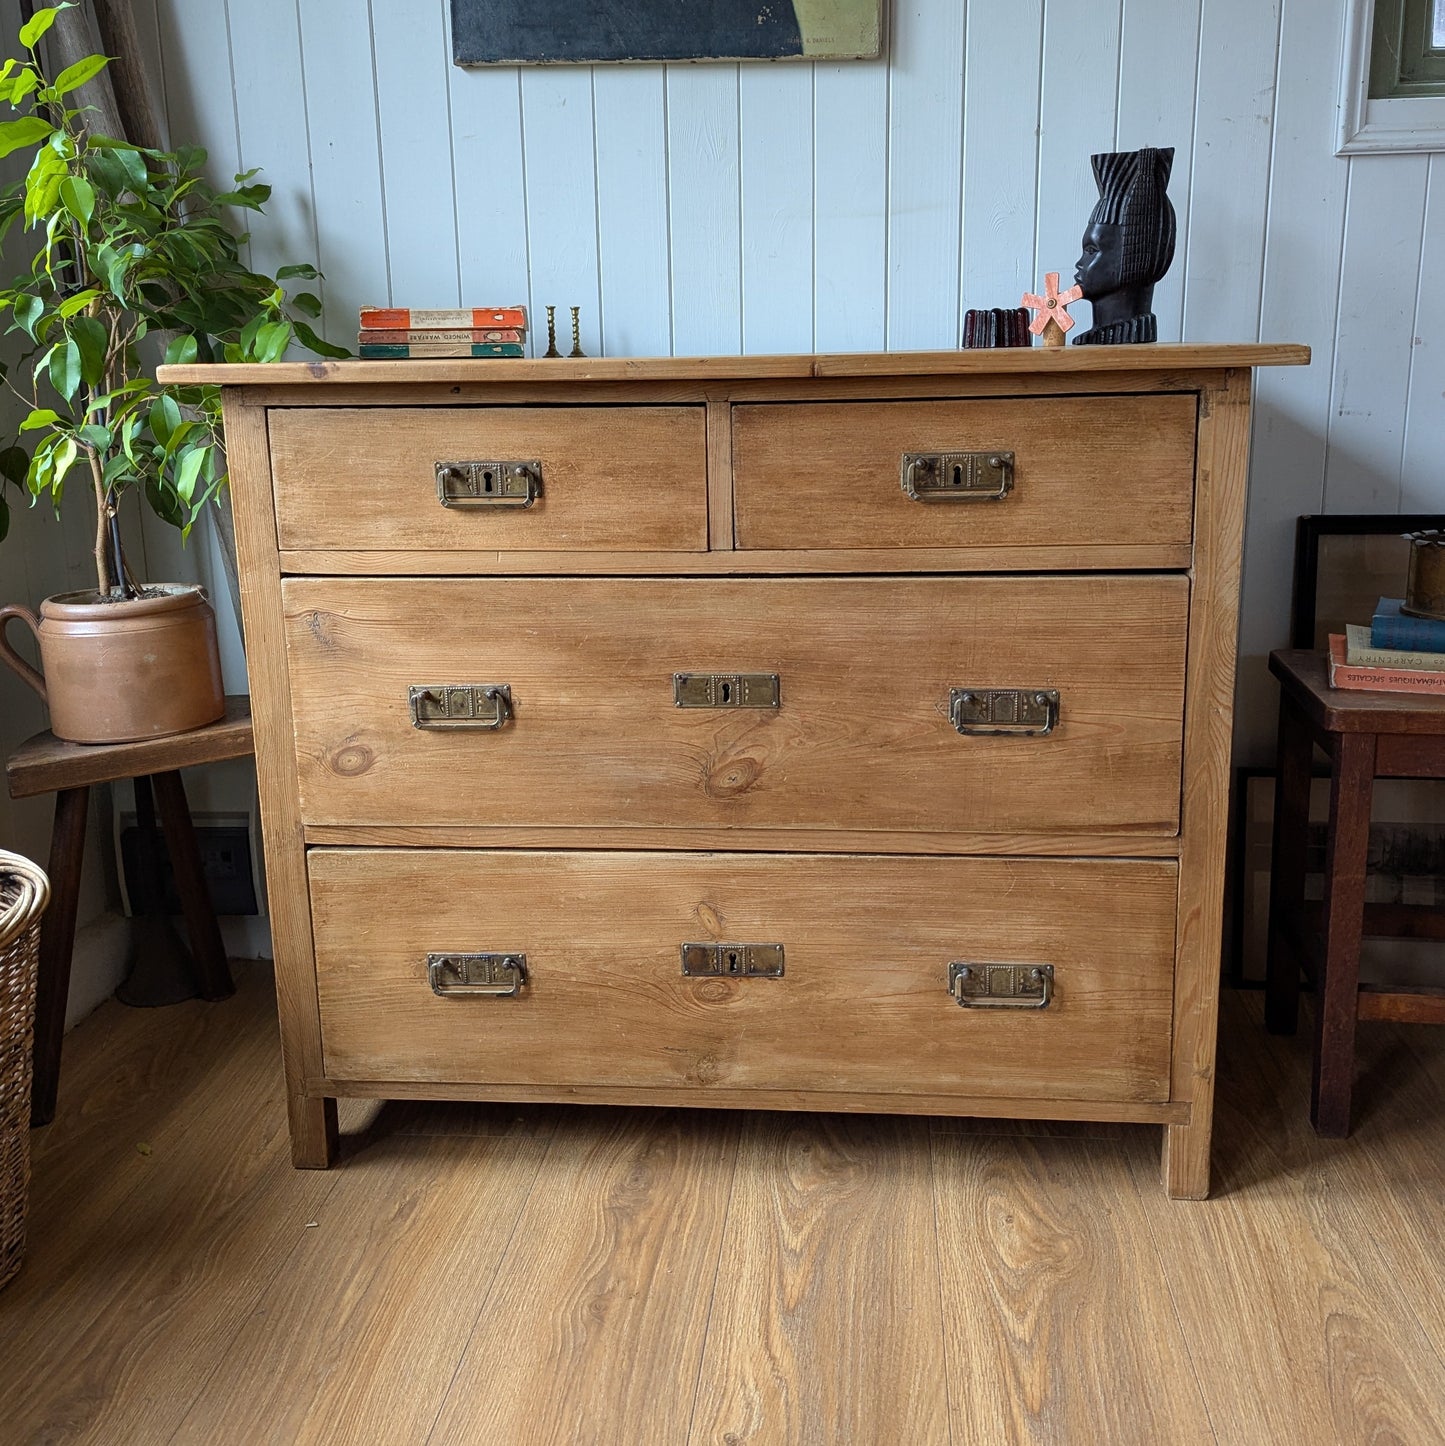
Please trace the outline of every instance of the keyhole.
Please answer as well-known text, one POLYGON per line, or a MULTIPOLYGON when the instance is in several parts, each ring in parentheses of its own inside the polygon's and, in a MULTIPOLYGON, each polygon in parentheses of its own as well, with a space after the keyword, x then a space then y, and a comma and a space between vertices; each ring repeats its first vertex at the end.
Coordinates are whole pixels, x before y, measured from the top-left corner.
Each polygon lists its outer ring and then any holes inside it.
POLYGON ((721 686, 721 699, 724 704, 729 703, 731 699, 731 684, 727 682, 723 682, 721 686))
POLYGON ((956 487, 963 485, 963 469, 961 464, 954 464, 952 471, 952 485, 956 487))
POLYGON ((494 479, 494 474, 490 471, 483 471, 484 491, 487 493, 492 493, 494 489, 493 483, 494 479))
POLYGON ((728 951, 727 956, 727 966, 728 972, 733 973, 739 972, 739 954, 735 951, 728 951))

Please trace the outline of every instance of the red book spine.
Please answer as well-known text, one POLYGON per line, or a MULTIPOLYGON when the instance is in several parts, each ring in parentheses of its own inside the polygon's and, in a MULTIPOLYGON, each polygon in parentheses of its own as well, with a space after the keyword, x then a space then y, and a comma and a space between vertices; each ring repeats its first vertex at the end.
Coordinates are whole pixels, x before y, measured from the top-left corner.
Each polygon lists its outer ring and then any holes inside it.
POLYGON ((446 308, 436 309, 360 307, 360 326, 363 330, 507 328, 526 329, 526 312, 524 306, 490 308, 446 308))
POLYGON ((1356 666, 1347 663, 1345 635, 1331 634, 1329 640, 1328 674, 1330 686, 1338 689, 1445 695, 1445 673, 1403 669, 1356 666))

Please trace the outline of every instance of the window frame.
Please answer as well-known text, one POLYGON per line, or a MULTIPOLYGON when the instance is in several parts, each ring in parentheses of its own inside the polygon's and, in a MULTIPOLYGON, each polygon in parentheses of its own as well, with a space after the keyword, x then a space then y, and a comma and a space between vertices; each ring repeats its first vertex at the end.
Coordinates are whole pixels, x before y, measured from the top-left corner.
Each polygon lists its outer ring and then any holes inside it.
POLYGON ((1419 94, 1374 99, 1369 95, 1371 54, 1376 0, 1346 0, 1339 94, 1339 128, 1336 155, 1445 151, 1445 95, 1419 94))

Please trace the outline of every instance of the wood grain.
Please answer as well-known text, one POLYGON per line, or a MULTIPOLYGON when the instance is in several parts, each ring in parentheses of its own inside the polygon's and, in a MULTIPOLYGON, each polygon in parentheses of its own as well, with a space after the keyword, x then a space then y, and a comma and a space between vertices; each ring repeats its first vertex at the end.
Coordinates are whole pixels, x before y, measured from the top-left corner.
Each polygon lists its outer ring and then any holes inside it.
POLYGON ((1037 348, 978 351, 926 351, 821 355, 552 359, 444 359, 164 366, 156 373, 162 382, 251 386, 418 382, 529 382, 543 379, 562 384, 605 381, 658 382, 681 379, 786 378, 821 376, 897 376, 1007 372, 1028 375, 1309 364, 1310 348, 1293 344, 1164 345, 1072 348, 1053 351, 1037 348))
MULTIPOLYGON (((438 827, 403 825, 309 825, 304 829, 307 844, 361 847, 513 848, 666 849, 687 846, 710 848, 718 841, 711 836, 695 841, 666 828, 529 827, 479 826, 438 827)), ((863 852, 914 855, 957 855, 960 843, 957 833, 831 829, 749 829, 729 827, 724 840, 729 851, 778 851, 847 854, 863 852)), ((969 834, 966 845, 969 855, 1003 855, 1096 856, 1122 852, 1131 857, 1177 858, 1180 846, 1178 837, 1071 832, 1066 834, 969 834)))
POLYGON ((66 788, 74 788, 251 755, 253 748, 250 699, 248 695, 227 696, 224 719, 214 724, 168 737, 126 743, 91 745, 61 741, 48 731, 38 734, 16 747, 5 765, 10 795, 18 799, 66 788))
POLYGON ((1148 1218, 1125 1164, 1140 1142, 1107 1143, 1085 1138, 1010 1139, 1005 1151, 998 1137, 934 1131, 932 1146, 950 1406, 954 1441, 1058 1442, 1096 1440, 1115 1446, 1216 1441, 1169 1294, 1174 1261, 1161 1260, 1150 1241, 1148 1218), (1125 1324, 1148 1320, 1147 1330, 1125 1324))
POLYGON ((399 408, 273 409, 268 413, 278 535, 283 548, 358 549, 393 547, 402 536, 414 547, 470 551, 626 549, 641 551, 704 551, 708 544, 706 428, 701 407, 480 407, 443 410, 399 408), (443 507, 437 498, 436 462, 473 461, 539 461, 542 474, 541 495, 531 506, 494 509, 443 507))
POLYGON ((325 1064, 329 1074, 354 1078, 547 1084, 876 1092, 882 1108, 891 1094, 919 1093, 1158 1101, 1166 1100, 1175 870, 1172 864, 781 856, 312 850, 310 867, 325 1064), (960 1009, 948 992, 947 967, 952 960, 1053 965, 1057 992, 1048 1009, 960 1009), (527 984, 517 998, 438 998, 427 985, 427 952, 525 953, 527 984), (684 978, 679 946, 693 941, 780 942, 786 951, 783 978, 684 978))
POLYGON ((440 1408, 532 1188, 555 1121, 549 1117, 500 1136, 385 1137, 366 1145, 342 1167, 347 1186, 290 1231, 292 1250, 170 1440, 204 1446, 227 1438, 239 1417, 266 1422, 266 1440, 323 1445, 423 1441, 440 1408), (405 1392, 394 1388, 397 1377, 407 1380, 405 1392))
MULTIPOLYGON (((397 575, 559 574, 584 576, 594 574, 703 576, 832 573, 1067 571, 1187 570, 1192 557, 1192 545, 1038 546, 1023 542, 1016 546, 917 548, 901 551, 871 548, 786 551, 722 549, 704 553, 423 551, 395 548, 355 551, 288 550, 281 555, 281 569, 286 574, 397 575)), ((731 537, 730 512, 725 510, 723 527, 731 537)))
POLYGON ((1160 1167, 1166 1188, 1172 1198, 1203 1198, 1208 1192, 1214 1062, 1220 970, 1239 590, 1248 472, 1250 373, 1236 370, 1223 374, 1219 386, 1201 396, 1189 642, 1189 684, 1185 716, 1179 909, 1177 919, 1172 1098, 1192 1102, 1190 1125, 1168 1127, 1160 1167))
POLYGON ((428 1442, 438 1445, 512 1441, 614 1443, 618 1446, 684 1441, 692 1405, 691 1388, 701 1359, 737 1153, 739 1117, 631 1112, 604 1119, 566 1119, 555 1134, 531 1208, 517 1224, 428 1442), (541 1282, 547 1308, 537 1309, 541 1282))
POLYGON ((812 1119, 751 1117, 741 1146, 688 1442, 939 1442, 948 1440, 943 1321, 939 1301, 937 1248, 930 1196, 927 1129, 920 1121, 823 1116, 812 1119))
POLYGON ((739 405, 733 408, 733 455, 738 547, 763 549, 934 548, 948 546, 1070 546, 1086 553, 1091 546, 1177 546, 1189 542, 1192 522, 1196 397, 1190 394, 1107 398, 739 405), (919 502, 899 486, 903 455, 953 451, 1007 452, 1014 455, 1013 488, 1003 499, 919 502))
POLYGON ((228 462, 234 510, 241 601, 253 708, 258 794, 268 879, 268 900, 280 1015, 282 1054, 287 1076, 293 1159, 297 1165, 324 1169, 334 1157, 337 1129, 335 1101, 307 1097, 303 1081, 320 1073, 320 1040, 305 863, 294 753, 291 691, 285 665, 284 627, 265 412, 247 405, 243 393, 231 392, 224 399, 228 462))
POLYGON ((701 829, 726 826, 1049 832, 1081 828, 1173 833, 1177 818, 1186 582, 1173 576, 1128 578, 721 580, 701 589, 685 581, 576 579, 481 582, 290 579, 284 585, 299 784, 307 823, 652 826, 701 829), (1048 737, 960 737, 947 717, 950 689, 965 687, 1058 688, 1061 723, 1048 737), (448 683, 509 683, 516 721, 496 733, 416 730, 408 713, 409 686, 448 683), (673 674, 714 670, 780 674, 780 709, 680 709, 673 706, 673 674))

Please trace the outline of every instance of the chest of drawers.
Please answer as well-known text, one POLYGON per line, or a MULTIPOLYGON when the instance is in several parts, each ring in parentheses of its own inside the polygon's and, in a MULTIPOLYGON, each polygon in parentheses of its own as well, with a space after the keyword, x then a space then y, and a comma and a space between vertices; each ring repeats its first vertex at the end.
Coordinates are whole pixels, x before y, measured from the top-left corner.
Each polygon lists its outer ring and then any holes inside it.
POLYGON ((1164 1127, 1164 1184, 1176 1196, 1206 1193, 1238 586, 1252 365, 1305 361, 1302 347, 1156 347, 862 356, 535 362, 459 361, 171 368, 166 377, 223 385, 293 1145, 299 1166, 331 1162, 338 1096, 405 1096, 951 1113, 1154 1122, 1164 1127))

